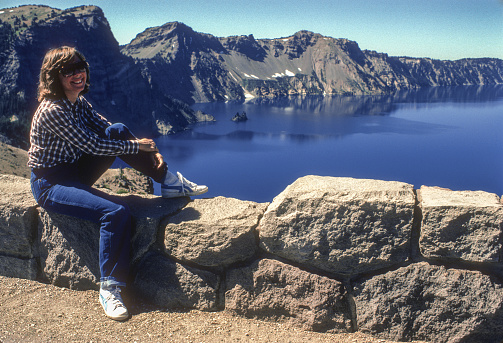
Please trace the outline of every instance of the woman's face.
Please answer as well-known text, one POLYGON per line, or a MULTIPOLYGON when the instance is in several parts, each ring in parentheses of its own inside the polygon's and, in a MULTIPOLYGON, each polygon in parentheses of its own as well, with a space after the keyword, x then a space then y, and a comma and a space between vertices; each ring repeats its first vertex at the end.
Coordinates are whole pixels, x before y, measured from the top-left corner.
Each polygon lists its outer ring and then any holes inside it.
POLYGON ((71 72, 59 72, 58 76, 66 96, 72 103, 75 102, 79 94, 84 90, 87 76, 85 68, 74 69, 72 74, 72 65, 76 63, 82 62, 78 56, 74 56, 69 65, 65 67, 71 72))

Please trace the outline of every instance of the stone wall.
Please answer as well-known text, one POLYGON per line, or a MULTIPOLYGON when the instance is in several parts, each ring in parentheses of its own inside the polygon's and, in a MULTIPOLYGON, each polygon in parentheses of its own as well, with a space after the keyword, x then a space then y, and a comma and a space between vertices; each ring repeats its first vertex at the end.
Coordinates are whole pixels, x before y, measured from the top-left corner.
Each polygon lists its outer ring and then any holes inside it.
MULTIPOLYGON (((132 269, 130 283, 141 297, 164 308, 193 308, 206 311, 224 310, 248 317, 282 321, 303 329, 325 332, 348 332, 361 331, 375 336, 399 341, 422 340, 436 342, 503 342, 503 205, 497 195, 482 192, 450 190, 423 186, 418 190, 406 183, 359 179, 306 176, 290 185, 270 203, 257 203, 222 197, 192 200, 188 198, 164 199, 150 195, 122 195, 132 208, 135 229, 132 241, 132 269)), ((1 175, 0 180, 0 275, 34 279, 74 289, 98 289, 98 224, 48 212, 38 206, 32 198, 28 180, 14 176, 1 175)))

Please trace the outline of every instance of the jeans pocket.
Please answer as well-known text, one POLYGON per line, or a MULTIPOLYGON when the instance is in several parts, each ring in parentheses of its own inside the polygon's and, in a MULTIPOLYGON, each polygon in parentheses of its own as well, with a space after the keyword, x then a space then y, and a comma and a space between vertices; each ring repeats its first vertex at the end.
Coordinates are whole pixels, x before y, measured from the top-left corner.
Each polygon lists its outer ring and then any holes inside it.
POLYGON ((31 181, 31 187, 32 193, 35 199, 39 205, 43 206, 44 200, 45 202, 45 196, 47 192, 52 186, 45 178, 32 178, 31 181))

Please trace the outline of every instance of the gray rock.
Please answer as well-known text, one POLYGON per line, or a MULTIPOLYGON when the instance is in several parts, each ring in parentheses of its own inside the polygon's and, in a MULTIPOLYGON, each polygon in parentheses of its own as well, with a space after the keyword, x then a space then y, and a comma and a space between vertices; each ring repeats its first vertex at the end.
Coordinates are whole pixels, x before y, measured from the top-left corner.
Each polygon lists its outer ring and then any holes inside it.
POLYGON ((165 236, 164 243, 167 254, 178 260, 197 264, 201 266, 223 268, 238 262, 244 261, 254 256, 257 250, 257 242, 254 231, 260 218, 263 214, 267 205, 248 201, 243 201, 231 198, 217 197, 210 199, 198 199, 192 202, 177 214, 170 218, 165 228, 165 236))
POLYGON ((502 262, 503 208, 497 195, 479 191, 453 191, 436 187, 430 187, 422 186, 420 190, 420 204, 422 211, 422 224, 419 244, 421 253, 427 258, 437 258, 458 259, 475 262, 502 262))
POLYGON ((8 256, 4 256, 0 255, 0 275, 3 276, 33 280, 37 279, 38 266, 36 258, 21 258, 8 256))
POLYGON ((307 176, 298 179, 273 200, 260 222, 259 228, 261 248, 269 252, 304 265, 335 273, 352 275, 382 268, 408 260, 415 201, 415 197, 412 185, 398 182, 345 178, 307 176))
POLYGON ((199 110, 198 110, 194 113, 199 123, 200 122, 213 122, 217 120, 211 115, 203 112, 199 110))
POLYGON ((36 279, 38 267, 35 259, 38 253, 37 240, 36 242, 37 233, 38 217, 37 204, 32 195, 29 180, 21 177, 10 175, 0 175, 0 275, 30 279, 36 279))
MULTIPOLYGON (((138 294, 161 307, 209 310, 226 310, 250 317, 279 320, 304 329, 329 332, 347 332, 355 329, 393 340, 422 340, 438 342, 480 342, 499 343, 503 340, 502 227, 502 202, 496 195, 483 192, 459 192, 422 186, 419 198, 423 218, 422 223, 413 223, 416 199, 411 185, 397 182, 309 176, 297 180, 274 199, 271 205, 218 197, 190 202, 188 197, 168 200, 150 195, 132 194, 120 197, 129 204, 133 215, 132 264, 131 276, 138 294), (411 256, 416 257, 417 244, 411 245, 411 231, 414 224, 422 225, 419 243, 423 255, 457 270, 422 262, 386 272, 411 256), (338 277, 357 279, 349 295, 341 282, 310 272, 322 269, 338 277), (255 260, 262 254, 273 254, 298 263, 297 267, 272 259, 255 260), (257 234, 264 252, 258 252, 257 234), (482 272, 463 270, 469 266, 482 272)), ((98 256, 99 224, 47 212, 39 208, 33 199, 27 179, 0 175, 0 275, 32 279, 39 278, 57 285, 78 289, 97 289, 99 279, 98 256)))
POLYGON ((304 329, 325 332, 349 332, 351 327, 349 306, 341 283, 322 276, 315 275, 286 264, 271 259, 265 259, 254 262, 251 266, 229 271, 226 278, 225 309, 232 312, 250 317, 283 321, 304 329))
POLYGON ((134 285, 139 295, 143 297, 148 301, 158 306, 171 309, 183 308, 186 309, 194 308, 204 311, 209 311, 216 310, 218 306, 217 297, 217 290, 220 284, 220 277, 210 272, 184 266, 171 260, 166 256, 158 252, 150 251, 137 266, 134 285))
POLYGON ((24 258, 32 258, 35 254, 35 242, 38 218, 37 217, 37 204, 32 195, 29 180, 21 177, 10 175, 0 175, 0 255, 9 255, 24 258))
POLYGON ((58 286, 81 290, 92 289, 99 289, 100 276, 98 255, 99 251, 99 224, 93 222, 51 212, 41 209, 40 214, 41 223, 39 228, 40 242, 40 258, 42 278, 46 281, 58 286))
POLYGON ((182 23, 167 23, 161 26, 147 29, 128 44, 120 48, 123 54, 133 57, 142 66, 154 89, 158 88, 163 93, 185 101, 204 102, 244 99, 246 93, 258 97, 272 97, 293 95, 334 94, 388 94, 395 91, 430 86, 449 86, 473 84, 500 84, 502 79, 500 59, 466 59, 455 61, 442 61, 425 58, 392 57, 387 54, 366 50, 362 51, 356 42, 345 39, 336 39, 307 31, 300 31, 291 35, 288 39, 256 39, 251 35, 247 36, 215 37, 210 35, 197 33, 182 23), (175 84, 164 80, 175 77, 180 81, 175 84), (187 63, 196 59, 198 63, 187 63))
POLYGON ((232 121, 237 122, 244 122, 248 120, 248 118, 245 112, 243 112, 240 114, 239 112, 231 118, 232 121))
POLYGON ((132 195, 124 197, 124 201, 128 204, 134 219, 134 227, 132 239, 132 262, 135 263, 153 246, 157 243, 159 231, 162 222, 169 216, 175 213, 186 206, 190 201, 190 197, 182 197, 169 199, 165 199, 161 197, 150 195, 132 195))
POLYGON ((356 283, 354 289, 359 330, 380 337, 399 341, 422 340, 440 343, 469 342, 500 343, 503 339, 503 286, 488 276, 478 272, 450 269, 440 266, 434 266, 421 262, 356 283))
POLYGON ((145 195, 154 193, 154 186, 151 178, 132 168, 121 168, 117 169, 109 169, 95 182, 94 187, 106 191, 111 194, 138 194, 145 195))

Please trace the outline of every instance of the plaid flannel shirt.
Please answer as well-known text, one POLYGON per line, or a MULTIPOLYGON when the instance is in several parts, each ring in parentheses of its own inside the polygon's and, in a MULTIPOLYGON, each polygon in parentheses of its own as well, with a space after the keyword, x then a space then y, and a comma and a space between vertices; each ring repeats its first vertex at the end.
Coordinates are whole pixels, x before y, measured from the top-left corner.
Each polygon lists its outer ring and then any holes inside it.
POLYGON ((44 99, 40 104, 33 118, 30 133, 30 143, 28 167, 33 168, 44 168, 53 167, 65 163, 72 163, 78 160, 83 154, 116 156, 126 154, 136 154, 139 150, 139 143, 134 141, 111 140, 103 138, 105 129, 112 124, 109 121, 94 110, 91 105, 84 97, 80 96, 73 105, 68 99, 52 100, 44 99))

